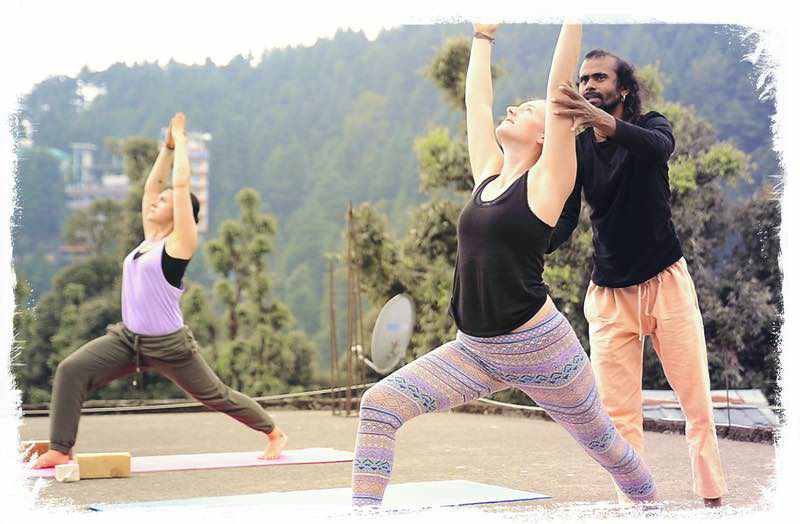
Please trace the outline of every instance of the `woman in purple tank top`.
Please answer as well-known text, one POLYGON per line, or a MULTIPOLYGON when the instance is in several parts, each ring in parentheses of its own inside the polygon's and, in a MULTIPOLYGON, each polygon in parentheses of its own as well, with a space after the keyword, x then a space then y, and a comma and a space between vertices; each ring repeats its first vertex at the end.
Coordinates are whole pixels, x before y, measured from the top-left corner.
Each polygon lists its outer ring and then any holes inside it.
POLYGON ((458 247, 450 311, 458 328, 456 338, 401 368, 368 390, 362 398, 352 478, 353 505, 380 505, 392 472, 397 431, 409 419, 422 414, 446 410, 508 388, 519 388, 568 431, 592 459, 605 468, 628 499, 637 502, 650 502, 657 496, 653 478, 634 448, 620 436, 600 402, 591 365, 568 320, 555 308, 542 279, 544 256, 553 229, 576 178, 576 153, 572 119, 556 114, 553 101, 565 96, 560 87, 574 78, 580 48, 581 26, 564 23, 555 50, 546 89, 547 100, 534 100, 508 107, 503 121, 495 128, 492 112, 493 98, 490 63, 497 25, 475 24, 465 88, 468 148, 475 189, 460 215, 457 229, 458 247))
POLYGON ((61 362, 54 377, 50 413, 50 449, 36 461, 34 468, 47 468, 68 462, 76 439, 82 403, 91 392, 116 379, 146 370, 154 371, 172 380, 188 394, 209 408, 226 414, 255 430, 266 434, 268 440, 263 459, 276 459, 289 439, 255 401, 223 384, 201 356, 191 330, 183 324, 180 301, 184 288, 181 282, 183 274, 198 245, 197 225, 200 201, 190 192, 190 168, 184 115, 178 112, 171 120, 166 140, 146 181, 142 203, 142 219, 145 240, 125 257, 123 265, 122 302, 122 322, 108 327, 106 334, 84 345, 61 362), (172 166, 172 187, 164 189, 172 166))

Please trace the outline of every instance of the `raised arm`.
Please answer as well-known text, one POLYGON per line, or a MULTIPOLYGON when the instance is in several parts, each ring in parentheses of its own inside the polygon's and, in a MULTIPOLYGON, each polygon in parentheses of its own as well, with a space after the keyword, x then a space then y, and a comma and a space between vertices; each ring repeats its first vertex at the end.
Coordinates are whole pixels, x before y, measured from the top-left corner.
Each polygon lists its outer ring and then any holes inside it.
POLYGON ((592 127, 597 135, 617 143, 627 149, 633 154, 649 160, 655 163, 663 164, 667 163, 675 147, 675 143, 671 125, 664 115, 654 112, 649 113, 642 119, 637 119, 637 123, 630 122, 616 118, 602 109, 591 104, 572 87, 565 87, 561 90, 568 97, 560 99, 557 103, 559 107, 558 114, 573 118, 573 128, 586 127, 592 127))
POLYGON ((538 173, 533 184, 529 184, 529 199, 539 218, 551 225, 555 225, 566 200, 573 190, 576 174, 577 164, 575 146, 575 136, 572 130, 572 118, 556 114, 555 100, 567 96, 560 91, 560 86, 567 83, 574 77, 581 45, 581 24, 565 24, 561 27, 548 79, 545 118, 545 137, 541 156, 537 164, 538 173))
POLYGON ((496 24, 476 24, 472 25, 476 35, 473 37, 466 79, 465 96, 468 148, 473 179, 476 186, 486 177, 498 173, 502 164, 502 153, 496 141, 492 111, 493 93, 491 70, 491 55, 493 38, 497 28, 496 24))
POLYGON ((190 259, 196 250, 198 241, 197 225, 194 220, 190 194, 190 167, 185 130, 185 114, 177 113, 171 121, 171 130, 175 145, 175 156, 172 173, 173 223, 173 231, 168 237, 166 246, 168 254, 175 258, 190 259))
POLYGON ((142 219, 144 232, 147 239, 150 235, 148 230, 151 226, 144 219, 147 208, 158 200, 160 194, 164 189, 167 183, 173 161, 175 144, 170 131, 168 129, 166 140, 162 146, 145 183, 144 192, 142 200, 142 219))

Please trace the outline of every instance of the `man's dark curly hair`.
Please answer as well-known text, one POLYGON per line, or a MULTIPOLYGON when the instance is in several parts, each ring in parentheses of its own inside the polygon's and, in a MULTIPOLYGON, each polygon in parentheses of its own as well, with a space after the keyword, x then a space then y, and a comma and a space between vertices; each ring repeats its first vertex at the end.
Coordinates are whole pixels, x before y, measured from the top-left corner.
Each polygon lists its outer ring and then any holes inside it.
POLYGON ((637 79, 633 65, 618 56, 603 49, 593 49, 586 54, 584 58, 589 59, 602 58, 608 56, 613 57, 616 62, 615 72, 617 76, 617 87, 620 89, 627 89, 628 93, 623 102, 623 119, 627 121, 635 120, 641 115, 642 105, 642 99, 644 95, 644 90, 637 79))

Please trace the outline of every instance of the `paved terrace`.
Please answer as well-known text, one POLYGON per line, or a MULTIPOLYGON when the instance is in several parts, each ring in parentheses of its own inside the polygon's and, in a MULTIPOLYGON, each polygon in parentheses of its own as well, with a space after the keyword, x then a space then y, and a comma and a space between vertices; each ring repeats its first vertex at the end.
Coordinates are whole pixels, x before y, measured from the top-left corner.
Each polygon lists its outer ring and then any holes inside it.
MULTIPOLYGON (((615 499, 610 479, 601 467, 592 461, 560 426, 547 420, 517 416, 449 412, 422 416, 410 421, 399 433, 393 482, 463 479, 549 494, 553 497, 550 501, 512 504, 519 510, 526 505, 560 506, 569 502, 601 502, 615 499)), ((329 464, 135 474, 127 479, 84 480, 70 485, 49 481, 42 493, 42 500, 83 506, 98 502, 109 503, 246 494, 349 486, 351 463, 329 464)), ((130 451, 133 456, 255 450, 264 446, 263 437, 220 413, 178 413, 83 415, 75 452, 130 451)), ((730 491, 726 501, 733 507, 750 507, 759 501, 762 488, 768 486, 774 470, 775 448, 770 444, 720 439, 720 446, 730 491)), ((662 498, 676 503, 679 508, 702 507, 691 491, 691 476, 686 445, 682 434, 647 432, 645 457, 654 474, 662 498)), ((353 450, 357 418, 332 415, 329 411, 272 410, 275 420, 290 436, 288 448, 328 447, 353 450)), ((21 428, 21 439, 46 439, 49 432, 47 417, 26 417, 21 428)))

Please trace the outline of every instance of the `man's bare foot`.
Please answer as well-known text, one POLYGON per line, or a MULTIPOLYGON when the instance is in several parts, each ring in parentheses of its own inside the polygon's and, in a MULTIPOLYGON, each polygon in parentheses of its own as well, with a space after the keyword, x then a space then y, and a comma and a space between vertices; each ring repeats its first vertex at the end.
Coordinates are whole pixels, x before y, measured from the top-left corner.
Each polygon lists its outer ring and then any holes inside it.
POLYGON ((41 469, 53 467, 59 465, 68 463, 70 459, 69 455, 52 449, 38 457, 32 469, 41 469))
POLYGON ((268 439, 268 446, 264 453, 260 458, 267 460, 278 458, 288 442, 288 436, 283 432, 279 428, 275 427, 272 432, 267 435, 268 439))
POLYGON ((714 508, 721 507, 722 505, 722 500, 721 496, 716 498, 705 498, 703 499, 705 507, 714 508))

